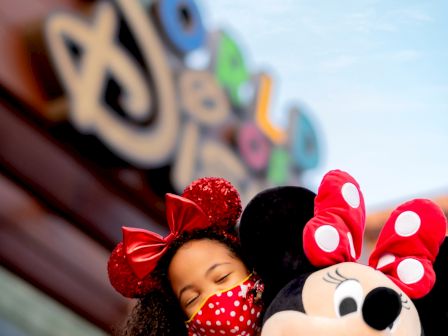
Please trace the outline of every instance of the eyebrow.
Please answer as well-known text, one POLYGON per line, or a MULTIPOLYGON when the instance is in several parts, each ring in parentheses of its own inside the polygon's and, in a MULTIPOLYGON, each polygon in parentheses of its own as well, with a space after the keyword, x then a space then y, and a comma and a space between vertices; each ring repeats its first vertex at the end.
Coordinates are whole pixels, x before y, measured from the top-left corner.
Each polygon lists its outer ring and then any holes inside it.
MULTIPOLYGON (((224 262, 222 263, 216 263, 209 267, 205 273, 206 278, 212 271, 218 267, 223 265, 230 264, 229 262, 224 262)), ((184 292, 188 290, 193 288, 193 286, 194 285, 190 284, 185 286, 180 290, 178 297, 179 301, 184 292)))

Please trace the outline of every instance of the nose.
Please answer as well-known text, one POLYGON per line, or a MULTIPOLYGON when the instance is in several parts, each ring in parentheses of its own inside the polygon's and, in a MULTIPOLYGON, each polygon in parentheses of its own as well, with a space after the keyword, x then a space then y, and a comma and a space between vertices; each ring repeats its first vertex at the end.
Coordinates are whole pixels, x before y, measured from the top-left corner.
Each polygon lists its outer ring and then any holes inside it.
POLYGON ((362 309, 363 320, 371 327, 377 330, 383 330, 393 323, 400 313, 402 308, 401 297, 393 290, 386 287, 378 287, 368 293, 364 301, 362 309))

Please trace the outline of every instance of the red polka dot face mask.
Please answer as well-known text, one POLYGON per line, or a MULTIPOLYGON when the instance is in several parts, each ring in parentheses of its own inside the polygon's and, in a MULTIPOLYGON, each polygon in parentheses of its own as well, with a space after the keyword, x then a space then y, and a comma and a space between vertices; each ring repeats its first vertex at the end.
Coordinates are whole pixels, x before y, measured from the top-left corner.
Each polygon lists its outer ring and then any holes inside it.
POLYGON ((188 332, 189 336, 236 335, 252 336, 257 335, 260 330, 260 315, 262 310, 261 297, 263 290, 263 286, 259 278, 251 274, 239 284, 232 288, 225 291, 216 293, 205 300, 201 307, 187 322, 188 332))

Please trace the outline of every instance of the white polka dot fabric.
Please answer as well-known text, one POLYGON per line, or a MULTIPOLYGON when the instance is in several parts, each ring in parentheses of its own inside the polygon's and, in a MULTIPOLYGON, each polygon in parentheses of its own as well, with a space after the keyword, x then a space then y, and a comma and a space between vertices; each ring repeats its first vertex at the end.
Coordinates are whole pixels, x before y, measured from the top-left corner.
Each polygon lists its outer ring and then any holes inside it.
POLYGON ((309 221, 304 229, 303 236, 303 244, 306 256, 312 264, 319 267, 323 267, 346 261, 356 261, 360 256, 362 245, 362 240, 365 224, 365 206, 363 196, 358 183, 354 178, 347 173, 339 170, 332 170, 325 175, 319 188, 315 201, 315 216, 309 221))
POLYGON ((261 303, 255 299, 257 295, 256 291, 258 278, 251 275, 246 281, 227 291, 213 295, 204 303, 199 311, 187 322, 188 332, 189 336, 207 336, 216 335, 253 336, 258 335, 260 328, 260 316, 262 309, 261 303))
POLYGON ((419 298, 427 294, 435 283, 435 276, 432 264, 435 260, 442 242, 445 237, 447 224, 445 216, 440 208, 430 200, 424 199, 415 199, 401 205, 394 210, 385 224, 378 239, 376 246, 369 259, 369 265, 381 271, 387 275, 411 298, 419 298))

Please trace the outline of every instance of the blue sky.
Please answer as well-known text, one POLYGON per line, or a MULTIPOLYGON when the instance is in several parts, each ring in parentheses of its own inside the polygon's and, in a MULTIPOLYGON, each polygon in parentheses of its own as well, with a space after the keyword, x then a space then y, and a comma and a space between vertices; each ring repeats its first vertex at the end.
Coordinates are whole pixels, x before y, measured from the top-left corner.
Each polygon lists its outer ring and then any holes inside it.
POLYGON ((382 0, 278 0, 197 0, 209 29, 223 27, 232 32, 244 49, 247 61, 252 71, 269 70, 276 80, 275 99, 272 106, 273 120, 280 125, 285 122, 283 112, 292 101, 307 106, 319 132, 322 144, 322 159, 319 168, 305 174, 308 187, 315 189, 326 171, 336 168, 347 170, 360 181, 369 211, 393 206, 412 197, 430 197, 448 193, 448 19, 448 1, 382 0))

